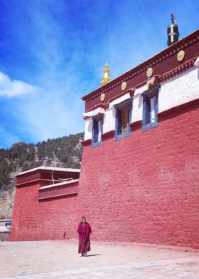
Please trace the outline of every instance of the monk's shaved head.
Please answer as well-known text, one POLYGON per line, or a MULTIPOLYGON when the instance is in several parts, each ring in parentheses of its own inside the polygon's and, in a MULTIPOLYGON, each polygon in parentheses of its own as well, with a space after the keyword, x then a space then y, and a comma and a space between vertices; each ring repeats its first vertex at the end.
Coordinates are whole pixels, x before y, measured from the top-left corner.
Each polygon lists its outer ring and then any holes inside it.
POLYGON ((82 222, 86 222, 86 217, 84 216, 81 217, 82 222))

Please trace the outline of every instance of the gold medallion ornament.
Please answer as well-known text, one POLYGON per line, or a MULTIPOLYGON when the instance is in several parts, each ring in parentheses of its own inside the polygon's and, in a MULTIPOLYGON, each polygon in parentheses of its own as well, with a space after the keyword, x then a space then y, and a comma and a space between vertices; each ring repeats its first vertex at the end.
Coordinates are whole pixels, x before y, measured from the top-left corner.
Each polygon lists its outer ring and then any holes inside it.
POLYGON ((105 99, 105 93, 102 93, 100 96, 100 100, 102 103, 105 99))
POLYGON ((152 77, 153 73, 153 68, 151 67, 149 67, 146 72, 146 76, 149 78, 152 77))
POLYGON ((121 90, 125 90, 127 87, 127 82, 125 81, 123 81, 121 85, 121 90))
POLYGON ((185 51, 184 50, 180 50, 177 54, 177 61, 180 62, 184 60, 185 55, 185 51))

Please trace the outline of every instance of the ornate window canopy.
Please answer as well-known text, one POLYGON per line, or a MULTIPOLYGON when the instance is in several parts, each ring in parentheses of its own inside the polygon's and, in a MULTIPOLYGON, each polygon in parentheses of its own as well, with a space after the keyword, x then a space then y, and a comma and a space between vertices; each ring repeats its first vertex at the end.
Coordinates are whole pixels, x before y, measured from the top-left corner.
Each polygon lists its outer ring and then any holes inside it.
POLYGON ((98 108, 89 112, 85 113, 83 113, 83 119, 86 119, 95 117, 99 115, 103 115, 105 113, 105 109, 102 107, 98 107, 98 108))
POLYGON ((109 104, 109 108, 113 108, 113 107, 122 103, 125 101, 132 99, 132 97, 130 93, 129 92, 116 99, 109 104))
POLYGON ((156 95, 158 94, 160 86, 159 77, 160 76, 154 76, 148 80, 147 83, 147 88, 142 94, 143 97, 146 97, 151 98, 156 95))

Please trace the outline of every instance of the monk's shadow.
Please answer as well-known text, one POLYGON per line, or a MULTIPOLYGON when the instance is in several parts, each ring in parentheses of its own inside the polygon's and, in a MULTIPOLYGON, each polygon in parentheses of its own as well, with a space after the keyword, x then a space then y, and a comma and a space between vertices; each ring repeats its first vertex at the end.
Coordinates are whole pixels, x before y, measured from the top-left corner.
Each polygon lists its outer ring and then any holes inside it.
POLYGON ((98 253, 94 254, 88 254, 87 257, 89 257, 100 256, 102 254, 96 254, 98 253))

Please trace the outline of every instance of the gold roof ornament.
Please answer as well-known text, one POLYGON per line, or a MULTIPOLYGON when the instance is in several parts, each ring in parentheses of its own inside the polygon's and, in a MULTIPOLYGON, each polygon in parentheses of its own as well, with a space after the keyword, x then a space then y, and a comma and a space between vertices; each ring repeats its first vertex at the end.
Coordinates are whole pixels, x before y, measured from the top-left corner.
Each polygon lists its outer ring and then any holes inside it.
POLYGON ((105 85, 106 84, 111 80, 110 77, 110 69, 108 65, 107 64, 104 66, 103 73, 103 79, 101 81, 101 85, 105 85))

